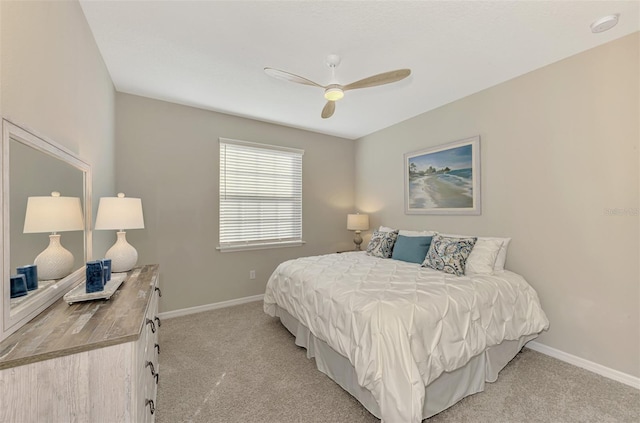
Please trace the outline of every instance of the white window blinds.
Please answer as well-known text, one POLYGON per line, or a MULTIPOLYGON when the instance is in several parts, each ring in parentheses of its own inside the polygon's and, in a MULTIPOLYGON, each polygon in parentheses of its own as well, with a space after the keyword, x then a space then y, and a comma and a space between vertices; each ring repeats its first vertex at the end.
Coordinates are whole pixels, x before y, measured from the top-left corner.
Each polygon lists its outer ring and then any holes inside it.
POLYGON ((232 250, 297 245, 302 244, 302 156, 305 151, 301 150, 220 138, 220 202, 219 206, 220 250, 232 250))

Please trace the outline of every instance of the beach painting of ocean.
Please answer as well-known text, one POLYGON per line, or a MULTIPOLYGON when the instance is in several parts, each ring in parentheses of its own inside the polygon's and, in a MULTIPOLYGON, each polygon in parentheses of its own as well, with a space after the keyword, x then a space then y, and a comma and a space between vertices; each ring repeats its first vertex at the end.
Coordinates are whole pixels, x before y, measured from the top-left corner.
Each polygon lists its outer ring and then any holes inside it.
POLYGON ((478 136, 435 147, 405 154, 405 212, 409 214, 480 214, 480 138, 478 136))

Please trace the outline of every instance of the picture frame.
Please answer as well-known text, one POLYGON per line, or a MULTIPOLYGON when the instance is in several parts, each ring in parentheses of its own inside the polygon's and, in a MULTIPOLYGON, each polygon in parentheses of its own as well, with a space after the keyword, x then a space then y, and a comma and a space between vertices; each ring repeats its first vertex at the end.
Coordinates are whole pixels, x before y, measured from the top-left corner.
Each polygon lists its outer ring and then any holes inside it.
POLYGON ((480 156, 480 135, 404 154, 405 214, 462 215, 481 215, 480 156))

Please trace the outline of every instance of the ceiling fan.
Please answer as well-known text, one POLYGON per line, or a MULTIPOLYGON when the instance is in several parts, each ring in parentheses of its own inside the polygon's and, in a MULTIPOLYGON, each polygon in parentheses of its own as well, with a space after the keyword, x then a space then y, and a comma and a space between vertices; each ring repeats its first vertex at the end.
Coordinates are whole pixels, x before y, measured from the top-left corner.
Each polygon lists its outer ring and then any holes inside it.
POLYGON ((335 69, 340 63, 341 58, 337 55, 328 55, 326 62, 327 66, 331 69, 332 75, 331 83, 325 86, 321 85, 303 77, 284 71, 268 67, 263 68, 266 74, 275 78, 306 85, 314 86, 325 89, 324 96, 327 102, 322 111, 321 117, 325 119, 330 117, 334 114, 335 108, 335 102, 343 98, 345 91, 356 89, 372 87, 396 82, 408 77, 411 73, 411 69, 400 69, 386 72, 365 78, 346 85, 337 84, 335 77, 335 69))

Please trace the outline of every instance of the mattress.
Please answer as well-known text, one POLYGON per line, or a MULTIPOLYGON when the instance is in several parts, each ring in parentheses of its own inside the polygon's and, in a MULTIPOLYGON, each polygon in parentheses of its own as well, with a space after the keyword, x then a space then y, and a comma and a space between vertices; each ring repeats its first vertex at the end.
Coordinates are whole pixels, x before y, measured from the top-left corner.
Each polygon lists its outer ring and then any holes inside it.
POLYGON ((374 257, 357 252, 300 258, 281 263, 269 279, 264 299, 264 310, 275 317, 280 307, 352 365, 358 386, 371 393, 383 422, 421 422, 426 388, 444 373, 449 373, 461 368, 490 347, 536 334, 548 327, 548 321, 540 305, 536 292, 520 275, 507 271, 495 274, 458 277, 423 268, 416 264, 374 257))

